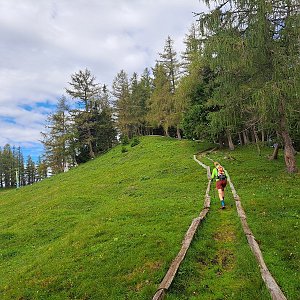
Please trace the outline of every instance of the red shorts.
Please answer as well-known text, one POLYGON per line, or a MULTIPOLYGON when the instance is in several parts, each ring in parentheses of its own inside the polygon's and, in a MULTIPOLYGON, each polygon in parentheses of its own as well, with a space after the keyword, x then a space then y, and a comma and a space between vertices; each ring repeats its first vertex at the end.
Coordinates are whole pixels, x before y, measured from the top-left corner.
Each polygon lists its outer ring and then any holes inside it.
POLYGON ((222 180, 216 181, 216 187, 219 191, 220 188, 223 192, 224 191, 224 187, 225 188, 227 184, 227 180, 225 179, 226 180, 222 180))

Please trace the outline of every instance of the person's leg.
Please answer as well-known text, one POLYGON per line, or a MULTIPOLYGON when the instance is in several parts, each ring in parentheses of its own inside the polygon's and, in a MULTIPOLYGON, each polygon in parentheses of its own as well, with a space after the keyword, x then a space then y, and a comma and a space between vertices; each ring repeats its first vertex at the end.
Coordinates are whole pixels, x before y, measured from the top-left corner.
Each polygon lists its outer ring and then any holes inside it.
POLYGON ((224 189, 222 185, 222 181, 217 181, 216 183, 216 187, 218 191, 219 198, 221 203, 222 208, 225 208, 224 195, 224 189))
POLYGON ((223 200, 223 193, 222 189, 218 189, 218 193, 220 201, 223 200))

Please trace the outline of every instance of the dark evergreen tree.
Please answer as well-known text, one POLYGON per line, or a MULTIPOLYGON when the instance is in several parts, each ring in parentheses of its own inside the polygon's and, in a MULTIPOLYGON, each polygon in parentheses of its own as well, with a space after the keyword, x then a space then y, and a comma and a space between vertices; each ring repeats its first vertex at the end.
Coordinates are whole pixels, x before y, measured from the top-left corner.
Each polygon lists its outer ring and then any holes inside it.
POLYGON ((34 162, 31 156, 29 154, 27 158, 25 173, 26 175, 26 180, 27 184, 32 184, 36 182, 36 167, 34 162))

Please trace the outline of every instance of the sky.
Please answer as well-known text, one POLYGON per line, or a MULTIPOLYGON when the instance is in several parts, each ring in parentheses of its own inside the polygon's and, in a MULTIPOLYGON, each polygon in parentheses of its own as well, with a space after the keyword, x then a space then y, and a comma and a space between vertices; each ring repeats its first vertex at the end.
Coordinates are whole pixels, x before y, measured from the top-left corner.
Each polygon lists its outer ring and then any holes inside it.
POLYGON ((0 0, 0 146, 1 147, 8 143, 13 146, 21 146, 25 158, 29 153, 35 160, 42 152, 43 148, 40 142, 41 136, 40 132, 44 131, 47 115, 53 111, 58 100, 64 93, 72 74, 86 68, 95 76, 98 83, 110 86, 117 73, 123 69, 130 75, 134 72, 141 74, 144 69, 153 67, 158 57, 158 53, 163 51, 165 41, 169 34, 174 41, 175 50, 179 53, 184 49, 183 40, 195 18, 192 12, 200 12, 206 9, 202 1, 196 0, 39 0, 0 0))

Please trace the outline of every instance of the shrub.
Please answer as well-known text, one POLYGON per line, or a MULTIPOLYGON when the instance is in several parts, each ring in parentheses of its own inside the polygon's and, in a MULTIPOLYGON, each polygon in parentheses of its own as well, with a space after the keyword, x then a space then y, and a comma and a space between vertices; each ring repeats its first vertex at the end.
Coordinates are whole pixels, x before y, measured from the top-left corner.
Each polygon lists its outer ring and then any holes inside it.
POLYGON ((128 152, 128 149, 127 148, 123 146, 121 150, 122 153, 124 153, 128 152))
POLYGON ((122 145, 128 145, 129 143, 129 139, 127 135, 125 135, 121 137, 121 141, 122 145))
POLYGON ((140 140, 136 137, 134 137, 131 143, 131 147, 133 147, 139 144, 140 142, 140 140))

